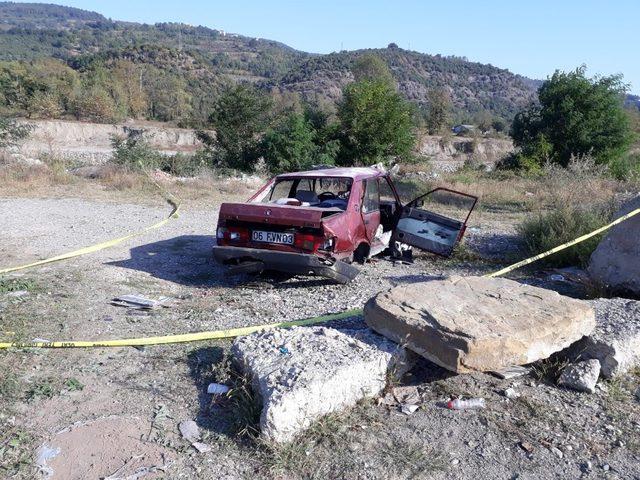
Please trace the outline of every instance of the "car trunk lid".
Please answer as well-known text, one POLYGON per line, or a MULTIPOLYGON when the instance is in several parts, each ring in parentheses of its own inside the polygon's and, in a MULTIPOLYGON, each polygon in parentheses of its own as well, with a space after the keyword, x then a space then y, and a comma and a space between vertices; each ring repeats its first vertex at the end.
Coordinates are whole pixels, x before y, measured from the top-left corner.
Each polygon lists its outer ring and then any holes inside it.
POLYGON ((337 208, 328 208, 292 206, 256 203, 223 203, 220 208, 219 221, 232 221, 243 222, 254 224, 262 224, 266 227, 272 225, 313 228, 318 229, 322 227, 322 219, 328 216, 343 212, 337 208))

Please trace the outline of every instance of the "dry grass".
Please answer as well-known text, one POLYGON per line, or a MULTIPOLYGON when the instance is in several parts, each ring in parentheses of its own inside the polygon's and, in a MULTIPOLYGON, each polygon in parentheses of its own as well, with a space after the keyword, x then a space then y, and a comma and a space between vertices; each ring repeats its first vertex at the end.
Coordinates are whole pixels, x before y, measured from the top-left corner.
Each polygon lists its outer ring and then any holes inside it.
MULTIPOLYGON (((640 190, 640 184, 636 181, 618 181, 607 176, 588 159, 576 161, 567 169, 550 166, 545 168, 543 175, 534 177, 520 176, 510 172, 485 172, 468 168, 451 174, 441 174, 435 178, 413 176, 396 178, 396 185, 403 200, 407 201, 438 186, 446 187, 479 196, 478 211, 502 213, 541 212, 568 205, 588 207, 609 202, 621 193, 640 190)), ((39 165, 8 164, 0 159, 0 182, 3 186, 3 194, 15 196, 30 195, 73 196, 112 199, 115 192, 118 199, 158 199, 157 188, 143 172, 135 171, 113 164, 74 170, 70 164, 53 156, 45 156, 39 165)), ((206 201, 245 200, 260 186, 261 180, 256 178, 243 179, 222 176, 210 170, 204 170, 195 177, 176 177, 157 171, 153 173, 154 179, 173 194, 185 200, 206 201)), ((428 163, 402 165, 401 173, 428 172, 430 168, 428 163)))
MULTIPOLYGON (((3 196, 33 196, 68 197, 73 196, 92 199, 109 200, 116 198, 123 201, 150 201, 154 203, 161 198, 156 185, 146 173, 111 164, 74 170, 72 165, 53 157, 42 158, 43 163, 30 165, 15 163, 0 162, 0 181, 3 196)), ((151 173, 153 180, 177 197, 189 201, 202 201, 246 200, 258 187, 262 180, 223 177, 205 170, 195 177, 176 177, 157 171, 151 173)))

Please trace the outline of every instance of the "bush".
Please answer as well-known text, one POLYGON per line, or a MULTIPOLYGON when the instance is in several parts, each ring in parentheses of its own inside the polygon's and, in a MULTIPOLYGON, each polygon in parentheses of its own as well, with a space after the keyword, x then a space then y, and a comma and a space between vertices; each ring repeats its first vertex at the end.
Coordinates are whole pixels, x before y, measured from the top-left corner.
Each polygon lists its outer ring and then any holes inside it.
POLYGON ((609 164, 609 172, 612 177, 620 181, 631 181, 640 179, 640 156, 639 152, 634 154, 630 154, 613 161, 609 164))
MULTIPOLYGON (((613 209, 611 205, 603 206, 596 208, 573 207, 568 205, 559 207, 551 211, 539 214, 525 220, 518 228, 519 233, 523 237, 527 252, 532 255, 541 253, 597 229, 610 221, 613 209)), ((559 267, 576 265, 581 266, 586 266, 592 253, 597 246, 603 235, 602 233, 572 247, 554 254, 543 260, 546 264, 559 267)))
POLYGON ((21 141, 27 138, 35 126, 28 124, 18 124, 15 119, 0 117, 0 148, 15 146, 21 141))
POLYGON ((131 131, 127 137, 112 136, 112 143, 114 150, 112 162, 125 168, 130 171, 149 170, 154 170, 158 169, 173 175, 182 176, 194 176, 207 166, 207 158, 201 155, 195 155, 189 156, 178 153, 174 155, 165 155, 153 149, 144 139, 141 131, 131 131))
POLYGON ((142 132, 136 131, 130 131, 127 137, 117 136, 112 136, 111 140, 114 151, 112 162, 133 171, 143 169, 155 169, 160 168, 162 161, 162 155, 151 148, 142 136, 142 132))

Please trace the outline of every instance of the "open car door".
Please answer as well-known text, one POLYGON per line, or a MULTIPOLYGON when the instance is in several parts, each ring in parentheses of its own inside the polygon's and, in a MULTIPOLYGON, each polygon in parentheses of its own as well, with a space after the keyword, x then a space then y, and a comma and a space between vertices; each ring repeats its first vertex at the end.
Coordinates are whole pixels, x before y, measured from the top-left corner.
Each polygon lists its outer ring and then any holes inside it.
POLYGON ((403 207, 394 235, 393 240, 446 257, 450 256, 459 240, 463 237, 468 220, 477 202, 479 197, 441 187, 433 190, 415 199, 403 207), (437 205, 462 208, 465 215, 459 220, 424 209, 425 205, 431 203, 437 205), (445 202, 437 198, 444 192, 448 198, 445 202))

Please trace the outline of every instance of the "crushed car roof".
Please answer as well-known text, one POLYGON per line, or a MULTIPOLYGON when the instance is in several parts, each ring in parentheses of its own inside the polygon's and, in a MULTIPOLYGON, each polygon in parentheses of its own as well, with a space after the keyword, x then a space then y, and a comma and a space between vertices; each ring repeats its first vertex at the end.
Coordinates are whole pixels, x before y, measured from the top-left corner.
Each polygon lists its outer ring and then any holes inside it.
POLYGON ((288 178, 311 177, 344 177, 351 178, 356 181, 362 179, 380 176, 384 175, 384 172, 375 168, 367 167, 337 167, 335 168, 330 168, 281 174, 276 178, 288 178))

